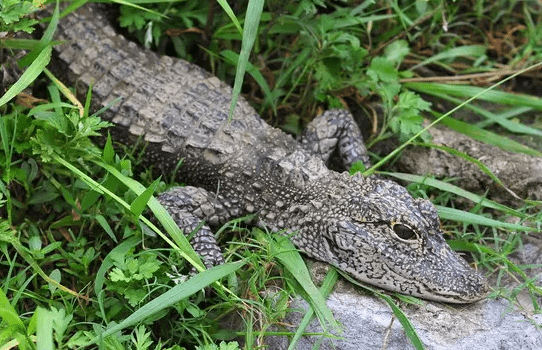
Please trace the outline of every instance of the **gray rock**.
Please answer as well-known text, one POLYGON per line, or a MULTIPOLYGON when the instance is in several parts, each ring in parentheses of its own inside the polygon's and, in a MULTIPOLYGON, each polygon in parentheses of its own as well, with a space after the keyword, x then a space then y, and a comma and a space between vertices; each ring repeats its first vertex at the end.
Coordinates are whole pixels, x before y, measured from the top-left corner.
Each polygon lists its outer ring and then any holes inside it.
MULTIPOLYGON (((529 350, 542 349, 542 333, 534 324, 542 324, 542 315, 529 316, 511 307, 507 300, 484 300, 473 304, 453 305, 425 301, 423 305, 400 305, 404 312, 411 321, 426 349, 434 350, 457 349, 518 349, 529 350)), ((306 336, 298 343, 296 350, 311 349, 321 342, 320 349, 362 350, 367 349, 381 349, 396 350, 414 349, 401 325, 385 302, 373 296, 362 295, 347 282, 341 280, 336 289, 328 298, 327 303, 337 319, 343 326, 344 333, 340 334, 341 339, 332 339, 321 336, 306 336)), ((268 337, 267 342, 269 349, 287 349, 290 341, 285 337, 268 337)), ((294 332, 305 312, 292 312, 283 324, 293 324, 288 330, 294 332)), ((311 333, 323 332, 319 322, 315 319, 306 331, 311 333)), ((292 304, 291 309, 307 309, 307 302, 297 298, 292 304)))

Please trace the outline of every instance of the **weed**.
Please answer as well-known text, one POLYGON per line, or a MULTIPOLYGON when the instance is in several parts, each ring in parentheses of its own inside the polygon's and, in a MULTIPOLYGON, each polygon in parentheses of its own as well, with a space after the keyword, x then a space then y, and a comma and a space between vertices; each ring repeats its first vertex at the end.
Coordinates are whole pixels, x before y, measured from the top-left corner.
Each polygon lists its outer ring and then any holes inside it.
MULTIPOLYGON (((205 349, 239 349, 233 338, 243 336, 246 344, 257 345, 288 312, 289 297, 295 293, 306 294, 314 312, 329 325, 336 325, 322 298, 331 289, 337 277, 333 269, 319 293, 302 267, 303 263, 288 242, 257 229, 247 230, 239 219, 221 229, 249 238, 225 240, 227 264, 187 278, 191 266, 201 271, 203 266, 180 231, 152 197, 153 192, 169 185, 135 170, 134 160, 116 155, 109 139, 103 148, 96 147, 89 138, 101 134, 107 125, 56 84, 48 87, 49 102, 30 109, 10 102, 45 70, 51 55, 51 42, 56 14, 42 41, 12 39, 10 32, 31 32, 38 2, 11 0, 0 4, 0 31, 4 33, 2 48, 31 50, 19 63, 28 69, 0 99, 0 168, 0 265, 1 345, 7 348, 73 349, 97 344, 106 349, 180 349, 184 346, 205 349), (220 323, 238 312, 246 325, 225 331, 220 323), (167 236, 145 217, 147 205, 167 231, 167 236), (70 103, 62 102, 61 94, 72 98, 70 103), (144 185, 133 180, 134 172, 144 185)), ((476 126, 447 117, 442 123, 463 133, 509 150, 540 156, 540 152, 486 129, 496 124, 505 131, 540 138, 540 127, 521 122, 528 113, 542 109, 539 99, 502 91, 480 94, 488 83, 540 60, 541 21, 536 2, 477 2, 471 9, 467 3, 434 1, 362 3, 355 5, 340 1, 304 0, 296 2, 269 1, 264 4, 251 1, 251 18, 238 15, 249 5, 240 0, 233 9, 208 2, 187 0, 152 4, 153 12, 122 6, 120 20, 146 46, 198 61, 226 81, 234 82, 238 60, 245 63, 249 76, 241 88, 263 115, 293 132, 324 108, 348 106, 371 115, 373 100, 381 101, 383 113, 367 144, 396 136, 402 143, 418 134, 417 142, 431 143, 422 129, 423 117, 441 118, 435 109, 441 99, 457 105, 474 96, 509 107, 496 113, 472 104, 467 106, 482 118, 476 126), (249 22, 252 26, 251 33, 242 32, 249 22)), ((509 274, 520 282, 513 291, 497 287, 494 294, 513 299, 523 290, 529 291, 535 312, 539 312, 540 287, 524 272, 533 266, 516 266, 507 257, 522 245, 522 233, 530 228, 540 231, 542 216, 535 202, 516 209, 466 191, 446 181, 394 173, 385 174, 417 183, 408 187, 415 196, 429 198, 437 205, 453 247, 473 252, 477 263, 502 279, 509 274)), ((404 326, 417 348, 423 347, 407 319, 388 296, 383 296, 404 326)), ((310 310, 295 334, 290 334, 294 345, 314 313, 310 310)))
POLYGON ((27 16, 32 13, 38 10, 38 7, 35 1, 23 0, 4 0, 0 5, 0 32, 13 32, 24 31, 28 33, 32 32, 37 21, 27 16))

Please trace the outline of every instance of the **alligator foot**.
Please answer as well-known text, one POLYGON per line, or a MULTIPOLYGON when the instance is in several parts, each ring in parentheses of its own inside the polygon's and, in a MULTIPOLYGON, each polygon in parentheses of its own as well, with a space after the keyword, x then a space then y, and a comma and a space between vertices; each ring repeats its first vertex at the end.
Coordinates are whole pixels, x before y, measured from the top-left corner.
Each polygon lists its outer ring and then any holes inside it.
POLYGON ((190 241, 195 251, 202 257, 203 261, 207 268, 217 265, 222 264, 224 260, 222 252, 216 241, 215 237, 209 226, 205 222, 216 225, 220 222, 225 222, 234 217, 232 214, 237 214, 237 209, 232 206, 231 202, 220 196, 210 193, 203 189, 190 186, 184 187, 174 187, 164 193, 160 194, 157 198, 161 204, 165 207, 181 230, 186 234, 194 233, 190 241))
POLYGON ((333 152, 337 149, 341 158, 343 167, 348 170, 352 164, 357 161, 362 161, 367 168, 371 166, 363 138, 359 128, 350 112, 346 110, 333 109, 327 111, 310 122, 304 131, 301 141, 302 147, 314 155, 322 159, 327 163, 333 152))

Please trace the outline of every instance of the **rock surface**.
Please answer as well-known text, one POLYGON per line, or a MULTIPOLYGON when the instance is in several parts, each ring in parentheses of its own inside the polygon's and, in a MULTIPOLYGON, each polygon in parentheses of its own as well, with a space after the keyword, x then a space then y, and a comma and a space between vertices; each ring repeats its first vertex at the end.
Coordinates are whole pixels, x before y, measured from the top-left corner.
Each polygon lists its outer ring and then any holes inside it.
MULTIPOLYGON (((542 315, 527 315, 526 311, 521 312, 511 307, 508 301, 504 299, 484 300, 473 304, 457 305, 450 305, 426 301, 423 306, 411 305, 402 305, 401 307, 414 326, 426 348, 432 350, 459 349, 471 350, 476 349, 516 349, 529 350, 542 349, 542 330, 538 330, 533 323, 542 324, 542 315)), ((401 325, 385 302, 376 297, 361 295, 348 282, 340 281, 336 289, 328 298, 327 302, 339 322, 343 325, 344 332, 341 339, 332 339, 319 336, 306 336, 298 344, 296 349, 311 349, 321 341, 320 349, 339 349, 350 350, 381 349, 396 350, 415 349, 407 338, 401 325)), ((270 349, 287 349, 290 341, 285 337, 269 337, 267 343, 270 349)), ((284 324, 297 325, 303 316, 302 312, 292 312, 284 324)), ((292 304, 292 309, 306 309, 308 304, 297 298, 292 304)), ((316 319, 306 331, 308 332, 322 332, 321 327, 316 319)), ((295 331, 296 326, 287 330, 295 331)))
MULTIPOLYGON (((542 200, 542 158, 504 151, 497 147, 482 143, 457 132, 443 127, 438 126, 429 130, 433 143, 452 148, 465 153, 483 163, 512 191, 523 199, 542 200)), ((457 177, 458 181, 453 183, 467 190, 482 192, 489 190, 492 196, 508 200, 512 199, 511 195, 504 189, 496 183, 476 165, 459 157, 437 149, 422 147, 411 147, 406 149, 398 161, 397 166, 400 171, 421 175, 432 174, 438 177, 457 177)))

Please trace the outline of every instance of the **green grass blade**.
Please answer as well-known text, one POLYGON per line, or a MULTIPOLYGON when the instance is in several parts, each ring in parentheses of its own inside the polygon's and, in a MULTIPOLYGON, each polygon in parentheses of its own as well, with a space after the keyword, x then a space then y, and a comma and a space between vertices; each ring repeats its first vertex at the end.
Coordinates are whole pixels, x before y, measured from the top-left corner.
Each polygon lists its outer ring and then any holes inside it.
POLYGON ((485 254, 492 257, 497 257, 505 267, 501 267, 509 270, 521 277, 525 282, 521 283, 531 291, 537 293, 538 295, 542 295, 542 289, 538 284, 538 279, 529 277, 526 273, 524 266, 520 267, 516 265, 508 259, 506 254, 499 253, 488 247, 474 243, 462 241, 463 240, 448 240, 447 242, 453 250, 467 251, 479 254, 485 254))
MULTIPOLYGON (((5 169, 9 169, 9 164, 11 161, 13 149, 10 146, 10 141, 11 137, 9 137, 7 127, 4 118, 0 118, 0 139, 2 146, 6 159, 5 169)), ((16 134, 16 122, 14 127, 13 134, 14 136, 16 134)), ((15 122, 18 120, 16 119, 15 118, 15 122)))
POLYGON ((448 245, 455 251, 464 251, 468 252, 477 253, 477 254, 482 253, 487 254, 491 256, 500 256, 495 251, 487 247, 474 243, 461 240, 447 240, 448 245))
POLYGON ((481 121, 477 123, 477 127, 484 128, 495 123, 499 123, 499 121, 512 119, 513 117, 518 117, 522 114, 528 113, 533 111, 533 108, 529 107, 517 106, 519 107, 513 107, 507 110, 492 114, 496 120, 491 120, 481 121))
POLYGON ((59 19, 59 15, 58 0, 57 0, 56 4, 51 20, 42 37, 37 44, 33 50, 20 60, 18 63, 20 67, 25 67, 31 64, 31 62, 35 61, 47 46, 51 47, 52 43, 51 42, 54 36, 58 23, 59 19))
MULTIPOLYGON (((16 236, 7 237, 0 234, 0 241, 6 242, 12 245, 15 249, 27 263, 31 269, 32 269, 42 278, 49 283, 65 292, 74 296, 79 297, 79 294, 65 287, 56 281, 51 278, 43 271, 38 263, 23 245, 16 236)), ((4 317, 2 315, 4 304, 2 298, 2 293, 0 293, 0 317, 4 317)))
MULTIPOLYGON (((297 344, 303 335, 304 331, 309 325, 313 317, 314 313, 314 309, 309 304, 309 308, 305 314, 298 327, 294 336, 291 341, 289 345, 288 350, 293 350, 297 348, 297 344)), ((331 266, 319 290, 323 297, 326 298, 330 294, 337 282, 338 278, 338 274, 337 269, 331 266)))
POLYGON ((325 330, 327 324, 331 325, 336 331, 341 332, 340 326, 334 318, 332 313, 327 305, 323 296, 313 283, 308 270, 299 253, 287 237, 277 235, 274 239, 274 244, 272 246, 272 251, 277 258, 291 274, 295 277, 306 293, 309 299, 308 302, 314 309, 320 319, 327 323, 321 324, 325 330))
POLYGON ((91 115, 91 117, 99 116, 101 114, 107 110, 108 110, 114 105, 122 100, 122 96, 119 96, 110 102, 105 106, 100 109, 96 112, 91 115))
POLYGON ((54 84, 58 89, 73 105, 74 106, 79 109, 79 112, 82 117, 85 113, 84 108, 81 104, 77 98, 68 87, 67 87, 59 80, 46 68, 45 67, 44 72, 48 77, 54 84))
MULTIPOLYGON (((531 135, 536 136, 542 136, 542 130, 537 129, 526 125, 509 120, 505 117, 502 117, 485 109, 472 104, 468 104, 464 106, 464 107, 469 109, 478 114, 486 118, 490 122, 496 123, 511 132, 515 133, 531 135)), ((446 94, 437 93, 433 91, 431 94, 436 97, 444 99, 450 101, 459 105, 463 102, 461 99, 454 98, 446 94)), ((520 106, 514 108, 524 112, 533 110, 533 107, 528 107, 520 106)))
MULTIPOLYGON (((203 271, 205 269, 203 264, 184 235, 167 212, 155 198, 151 197, 149 201, 149 207, 157 219, 164 227, 174 240, 173 242, 166 236, 149 220, 144 217, 140 217, 140 220, 148 226, 155 232, 167 243, 174 248, 193 266, 199 271, 203 271)), ((60 157, 55 157, 56 161, 69 169, 80 179, 86 183, 91 189, 101 194, 105 194, 112 198, 120 204, 127 210, 130 210, 130 205, 116 195, 71 164, 60 157)), ((140 184, 136 181, 122 174, 114 167, 99 161, 94 162, 108 171, 133 191, 139 195, 145 191, 145 187, 140 184)))
MULTIPOLYGON (((154 197, 151 197, 148 203, 149 207, 157 219, 163 226, 176 243, 171 242, 169 238, 161 233, 149 220, 143 217, 139 218, 159 235, 171 246, 180 250, 181 255, 185 258, 199 271, 204 270, 204 266, 200 259, 184 235, 164 208, 154 197)), ((112 166, 99 162, 95 163, 101 166, 122 182, 138 195, 145 191, 145 187, 140 184, 136 181, 124 175, 112 166)), ((63 162, 63 165, 69 167, 72 171, 77 172, 81 179, 89 184, 92 189, 103 191, 120 203, 129 211, 130 206, 120 198, 97 183, 85 174, 80 171, 69 163, 63 162)))
MULTIPOLYGON (((2 40, 2 47, 5 48, 17 50, 35 50, 38 46, 40 42, 39 40, 33 39, 6 39, 2 40)), ((56 42, 53 44, 57 44, 61 42, 56 42)))
MULTIPOLYGON (((455 131, 456 131, 479 141, 496 146, 504 150, 517 153, 522 153, 537 157, 542 157, 542 152, 523 145, 511 139, 483 129, 474 125, 469 124, 465 122, 457 120, 448 116, 440 121, 440 124, 444 125, 455 131)), ((439 119, 442 115, 436 112, 432 113, 439 119)))
POLYGON ((443 219, 445 219, 462 222, 469 224, 476 224, 493 227, 523 232, 524 231, 539 232, 539 229, 522 225, 503 222, 485 217, 480 215, 451 208, 440 206, 436 206, 439 216, 443 219))
POLYGON ((486 47, 481 45, 469 45, 465 46, 455 47, 434 55, 409 69, 413 70, 419 67, 429 64, 433 62, 452 59, 459 57, 478 57, 485 54, 486 50, 486 47))
POLYGON ((379 172, 379 173, 397 178, 403 180, 427 185, 456 195, 470 200, 475 203, 487 208, 495 209, 523 219, 524 219, 528 216, 511 208, 471 192, 449 183, 424 176, 403 173, 379 172))
POLYGON ((198 274, 187 281, 180 284, 176 285, 169 290, 140 308, 121 322, 108 329, 99 336, 90 341, 86 346, 94 344, 102 339, 115 333, 125 328, 133 325, 144 320, 157 312, 161 311, 201 290, 227 275, 234 272, 245 264, 244 262, 237 262, 220 265, 204 271, 198 274))
POLYGON ((77 107, 65 102, 62 102, 58 103, 47 103, 33 107, 28 113, 28 116, 35 116, 41 114, 45 114, 42 112, 46 112, 49 111, 58 107, 61 108, 73 109, 77 107))
POLYGON ((364 289, 369 291, 385 301, 391 309, 394 314, 398 319, 403 327, 408 338, 416 349, 423 350, 425 348, 418 335, 414 327, 408 318, 399 307, 395 304, 390 296, 379 291, 375 288, 366 285, 354 279, 346 273, 339 271, 342 276, 353 284, 358 286, 364 289))
MULTIPOLYGON (((117 239, 114 233, 109 224, 103 215, 98 214, 94 216, 95 220, 99 223, 102 228, 112 240, 113 242, 118 243, 117 239)), ((91 193, 95 194, 97 192, 92 191, 91 193)))
POLYGON ((26 70, 13 86, 11 86, 7 92, 0 98, 0 106, 4 105, 31 84, 45 68, 49 62, 51 57, 52 47, 49 45, 44 48, 32 63, 26 70))
POLYGON ((115 151, 113 147, 113 143, 109 132, 108 132, 105 145, 104 145, 101 158, 107 164, 113 164, 114 157, 115 155, 115 151))
POLYGON ((161 17, 167 18, 167 16, 163 14, 146 8, 138 5, 139 4, 152 3, 159 2, 161 1, 140 1, 128 0, 130 1, 124 0, 111 0, 111 1, 120 5, 130 6, 135 8, 149 12, 161 17))
POLYGON ((538 110, 542 110, 542 100, 538 97, 529 95, 510 93, 497 90, 488 90, 485 88, 467 85, 435 83, 429 82, 408 82, 403 84, 407 88, 423 93, 431 94, 435 93, 446 94, 453 96, 465 98, 470 98, 479 95, 477 99, 506 105, 515 106, 531 107, 538 110))
MULTIPOLYGON (((276 102, 270 97, 272 96, 271 91, 267 82, 258 69, 251 63, 247 62, 246 70, 253 78, 258 84, 262 90, 267 101, 272 108, 276 116, 277 113, 276 102)), ((231 64, 234 64, 239 61, 239 55, 231 50, 224 50, 220 53, 224 59, 231 64)))
POLYGON ((25 327, 23 321, 19 317, 16 311, 7 298, 3 290, 0 287, 0 318, 8 325, 15 328, 21 332, 25 332, 25 327))
MULTIPOLYGON (((369 176, 373 174, 376 169, 377 169, 397 154, 408 145, 416 139, 424 132, 455 112, 465 105, 472 101, 485 95, 490 92, 494 92, 496 87, 526 71, 542 66, 542 62, 540 62, 520 71, 517 72, 489 87, 484 89, 478 89, 477 93, 468 98, 467 100, 436 119, 423 129, 418 132, 408 140, 380 160, 370 168, 363 172, 364 176, 369 176)), ((415 91, 418 83, 404 83, 403 86, 410 87, 415 91)), ((532 97, 528 99, 532 102, 540 99, 532 97)), ((539 101, 538 107, 542 107, 542 101, 539 101)), ((444 86, 449 86, 445 84, 440 84, 444 86)), ((433 85, 426 85, 430 87, 433 85)), ((426 84, 425 82, 420 84, 426 84)))
POLYGON ((229 115, 231 120, 234 116, 234 112, 244 79, 244 75, 251 51, 256 38, 261 15, 263 8, 264 0, 250 0, 248 6, 243 31, 243 37, 240 55, 238 60, 235 80, 232 94, 232 98, 229 115))
POLYGON ((229 4, 226 0, 217 0, 217 1, 224 11, 228 16, 239 32, 241 35, 243 32, 243 30, 241 26, 239 21, 235 15, 229 4))
POLYGON ((446 152, 453 155, 461 158, 469 162, 474 164, 483 172, 487 175, 496 183, 509 192, 513 196, 518 199, 521 199, 512 191, 507 188, 497 176, 493 174, 493 173, 484 163, 477 159, 465 153, 449 147, 432 144, 415 143, 415 144, 427 147, 435 148, 446 152))
POLYGON ((385 294, 379 294, 379 297, 383 299, 387 302, 391 309, 393 313, 397 318, 405 331, 406 335, 413 345, 417 350, 421 350, 425 349, 425 348, 414 327, 408 318, 400 308, 394 303, 393 299, 389 296, 385 294))

